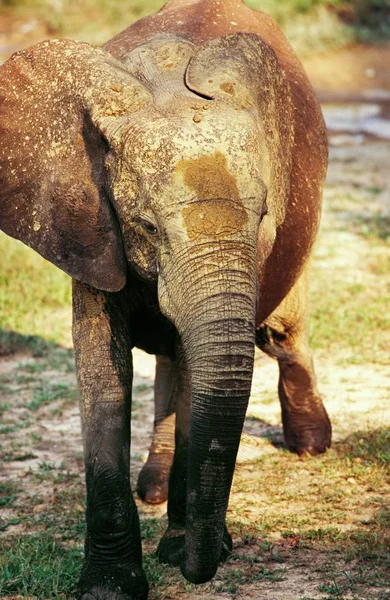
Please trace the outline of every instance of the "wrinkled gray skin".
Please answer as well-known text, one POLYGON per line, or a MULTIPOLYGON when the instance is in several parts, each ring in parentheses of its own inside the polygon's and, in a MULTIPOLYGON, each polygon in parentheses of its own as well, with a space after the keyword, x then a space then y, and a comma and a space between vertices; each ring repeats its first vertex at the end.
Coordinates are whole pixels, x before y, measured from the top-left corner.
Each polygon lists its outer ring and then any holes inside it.
POLYGON ((249 11, 239 0, 172 1, 156 16, 140 21, 101 50, 77 42, 53 41, 17 54, 0 69, 0 226, 6 233, 24 241, 73 277, 74 339, 80 393, 87 483, 87 531, 84 563, 77 596, 83 600, 127 600, 147 597, 147 583, 143 574, 138 517, 129 485, 129 461, 132 370, 131 349, 136 346, 157 355, 156 390, 156 428, 150 458, 139 479, 138 490, 144 499, 155 503, 165 498, 175 436, 175 449, 168 490, 168 529, 158 546, 161 560, 180 567, 186 579, 196 583, 208 581, 231 549, 231 539, 225 527, 225 517, 238 446, 251 387, 255 343, 280 361, 279 391, 286 444, 299 454, 324 452, 330 444, 330 423, 318 393, 307 341, 307 261, 318 227, 322 187, 326 168, 326 141, 322 116, 312 90, 296 58, 275 24, 262 14, 249 11))

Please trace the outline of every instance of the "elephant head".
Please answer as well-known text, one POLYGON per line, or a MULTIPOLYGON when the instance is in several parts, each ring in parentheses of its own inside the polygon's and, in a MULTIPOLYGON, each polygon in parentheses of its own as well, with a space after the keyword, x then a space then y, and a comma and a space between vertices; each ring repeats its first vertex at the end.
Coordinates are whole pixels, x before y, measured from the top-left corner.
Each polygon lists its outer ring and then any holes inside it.
POLYGON ((119 63, 104 51, 80 43, 65 41, 49 41, 16 55, 2 67, 0 82, 0 226, 6 233, 25 242, 73 277, 105 291, 119 291, 125 284, 128 269, 144 280, 157 283, 160 310, 173 323, 180 334, 191 381, 191 416, 187 483, 186 542, 182 571, 193 582, 210 580, 217 568, 233 471, 252 381, 258 277, 258 266, 270 252, 278 225, 283 221, 289 190, 289 174, 293 136, 289 87, 273 51, 254 34, 234 34, 197 47, 183 39, 160 35, 132 51, 119 63))

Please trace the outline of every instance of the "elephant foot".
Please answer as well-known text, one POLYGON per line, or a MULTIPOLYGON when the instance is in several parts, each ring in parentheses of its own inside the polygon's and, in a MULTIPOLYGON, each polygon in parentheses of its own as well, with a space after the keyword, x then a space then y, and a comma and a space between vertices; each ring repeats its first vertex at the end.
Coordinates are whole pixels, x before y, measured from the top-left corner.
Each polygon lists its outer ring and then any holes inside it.
POLYGON ((144 465, 138 477, 137 486, 137 493, 140 499, 151 504, 160 504, 167 500, 168 494, 168 482, 173 456, 173 452, 165 452, 163 453, 149 454, 148 460, 144 465))
POLYGON ((147 600, 148 596, 148 584, 142 569, 138 568, 131 568, 127 565, 119 566, 106 570, 102 564, 101 568, 96 566, 92 567, 85 565, 82 572, 78 587, 77 598, 80 600, 147 600))
MULTIPOLYGON (((160 563, 167 564, 173 566, 179 566, 184 562, 185 544, 185 533, 183 529, 172 529, 168 528, 161 540, 157 549, 157 553, 160 563)), ((230 555, 233 547, 232 538, 226 527, 225 526, 219 562, 225 562, 230 555)))
POLYGON ((183 529, 172 529, 168 528, 159 543, 157 550, 157 554, 160 563, 167 564, 174 566, 179 566, 182 562, 184 558, 185 544, 185 533, 183 529))
POLYGON ((324 453, 331 445, 332 428, 329 418, 321 400, 317 398, 315 408, 304 412, 282 410, 282 415, 284 434, 286 444, 289 450, 296 453, 300 456, 309 455, 314 456, 324 453))
POLYGON ((123 594, 121 590, 113 590, 98 586, 91 589, 91 591, 84 594, 80 597, 80 600, 142 600, 147 599, 147 595, 123 594))

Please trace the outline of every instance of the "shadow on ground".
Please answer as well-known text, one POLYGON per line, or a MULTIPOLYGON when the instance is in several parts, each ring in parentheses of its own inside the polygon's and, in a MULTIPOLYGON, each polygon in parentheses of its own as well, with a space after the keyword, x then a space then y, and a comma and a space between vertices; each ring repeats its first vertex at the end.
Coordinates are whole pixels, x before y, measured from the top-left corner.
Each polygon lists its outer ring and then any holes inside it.
POLYGON ((62 348, 62 347, 37 335, 24 335, 17 332, 0 328, 0 358, 10 356, 20 352, 27 352, 31 353, 32 357, 37 358, 47 356, 50 351, 62 348))

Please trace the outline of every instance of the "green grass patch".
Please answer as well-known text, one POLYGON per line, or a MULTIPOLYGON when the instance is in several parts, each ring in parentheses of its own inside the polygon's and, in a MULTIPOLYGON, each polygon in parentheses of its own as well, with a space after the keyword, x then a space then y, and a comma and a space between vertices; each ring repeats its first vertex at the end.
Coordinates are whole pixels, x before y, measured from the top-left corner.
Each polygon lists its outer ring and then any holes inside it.
POLYGON ((23 429, 27 428, 31 425, 31 421, 27 420, 24 421, 20 423, 7 425, 0 425, 0 435, 5 435, 16 432, 23 429))
POLYGON ((218 581, 218 575, 214 586, 215 592, 220 593, 236 594, 241 586, 246 585, 260 581, 277 582, 282 581, 284 577, 284 569, 280 568, 270 569, 260 564, 253 564, 251 565, 245 565, 244 569, 240 564, 240 568, 229 568, 224 571, 223 577, 221 577, 222 581, 218 581))
POLYGON ((13 506, 15 499, 16 501, 18 490, 18 486, 11 480, 8 480, 0 482, 0 507, 9 507, 13 506))
POLYGON ((268 534, 278 532, 283 539, 296 535, 307 542, 338 542, 354 538, 343 533, 346 523, 351 532, 363 531, 372 535, 372 540, 381 531, 378 541, 389 540, 388 516, 385 505, 389 482, 389 430, 384 428, 376 431, 358 432, 342 442, 336 442, 328 453, 320 457, 300 459, 286 452, 266 455, 249 469, 241 468, 236 474, 232 496, 232 513, 230 517, 231 528, 243 539, 261 538, 267 540, 268 534), (367 513, 372 516, 366 518, 367 513))
POLYGON ((4 462, 10 462, 17 461, 21 462, 26 461, 30 459, 36 458, 36 455, 31 452, 16 452, 10 451, 12 452, 5 453, 3 454, 3 458, 4 462))
MULTIPOLYGON (((28 351, 34 357, 42 357, 47 355, 52 345, 49 341, 35 335, 25 335, 9 330, 1 328, 2 325, 6 323, 6 318, 2 315, 8 310, 8 306, 3 305, 4 313, 0 313, 0 356, 6 356, 18 352, 28 351)), ((27 306, 26 304, 22 310, 26 310, 27 306)), ((1 244, 1 234, 0 236, 0 246, 1 244)))
POLYGON ((367 217, 357 216, 354 224, 358 233, 370 240, 379 240, 381 241, 390 242, 390 218, 382 215, 374 215, 369 218, 367 217))
POLYGON ((29 598, 61 600, 73 598, 80 569, 81 548, 66 548, 49 534, 40 533, 26 536, 19 536, 15 539, 11 538, 4 540, 0 557, 0 596, 5 597, 14 594, 21 594, 29 598))
POLYGON ((371 464, 390 465, 390 430, 387 426, 373 431, 365 432, 355 432, 343 443, 343 452, 345 456, 354 459, 358 459, 365 463, 371 464))
MULTIPOLYGON (((10 404, 8 403, 1 402, 0 405, 0 416, 10 408, 10 404)), ((9 388, 6 386, 1 386, 0 384, 0 391, 4 393, 9 393, 10 388, 9 388)))
POLYGON ((377 188, 344 192, 340 187, 335 190, 327 190, 325 196, 325 209, 322 227, 314 254, 311 283, 311 342, 313 347, 337 354, 346 362, 358 364, 370 362, 386 365, 390 341, 390 316, 388 308, 388 300, 390 293, 390 259, 388 243, 390 236, 390 222, 388 218, 379 216, 375 213, 377 188))
POLYGON ((14 348, 28 346, 35 356, 41 356, 47 353, 47 341, 62 343, 69 338, 71 295, 71 282, 70 278, 30 249, 0 232, 0 254, 2 258, 2 267, 0 271, 0 349, 3 354, 9 353, 14 348), (64 323, 67 327, 64 335, 64 323))
POLYGON ((389 340, 386 334, 390 326, 390 315, 385 309, 387 301, 386 283, 378 277, 377 282, 357 283, 352 283, 343 279, 343 274, 336 270, 332 272, 317 271, 312 280, 311 341, 313 348, 326 349, 329 354, 333 347, 336 352, 344 352, 344 359, 351 363, 375 362, 379 364, 387 362, 387 352, 389 340))
POLYGON ((67 400, 75 400, 77 397, 77 390, 73 387, 60 383, 58 384, 53 384, 45 385, 34 392, 32 400, 27 404, 27 408, 32 411, 36 411, 43 406, 47 405, 58 399, 67 400))

